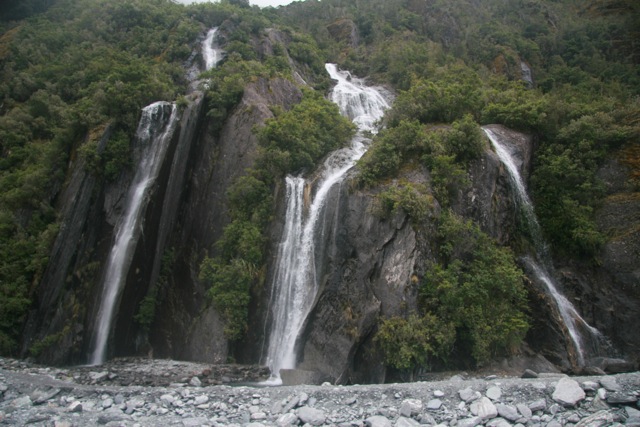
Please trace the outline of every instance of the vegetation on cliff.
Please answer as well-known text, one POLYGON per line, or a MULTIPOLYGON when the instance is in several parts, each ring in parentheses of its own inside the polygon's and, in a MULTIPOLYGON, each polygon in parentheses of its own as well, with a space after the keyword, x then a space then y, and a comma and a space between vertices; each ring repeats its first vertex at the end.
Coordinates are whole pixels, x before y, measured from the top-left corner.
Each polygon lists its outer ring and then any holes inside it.
MULTIPOLYGON (((438 263, 424 267, 418 312, 406 318, 382 321, 377 341, 393 367, 406 369, 453 357, 453 345, 480 363, 515 346, 527 329, 521 271, 517 270, 512 252, 498 245, 475 226, 448 211, 453 199, 469 185, 468 166, 486 147, 479 125, 497 123, 534 134, 538 142, 530 185, 541 224, 554 252, 595 262, 599 248, 607 238, 595 225, 594 214, 606 194, 596 171, 613 152, 633 153, 640 133, 640 77, 637 21, 640 13, 634 1, 590 0, 441 1, 387 0, 351 1, 331 0, 296 2, 282 9, 259 9, 242 0, 184 6, 165 0, 33 0, 3 3, 0 10, 0 354, 14 354, 35 289, 48 262, 48 253, 60 227, 56 200, 68 177, 68 164, 79 156, 102 184, 113 181, 130 166, 130 144, 142 107, 158 100, 174 100, 186 91, 185 69, 205 29, 222 25, 227 59, 207 74, 207 115, 217 133, 241 99, 247 82, 277 77, 292 79, 294 63, 317 92, 307 91, 301 103, 289 111, 274 111, 276 117, 257 130, 262 145, 254 168, 232 186, 228 193, 230 222, 217 246, 203 262, 200 277, 211 285, 210 295, 226 320, 228 338, 239 339, 244 335, 251 287, 263 281, 267 243, 265 231, 273 215, 273 191, 279 177, 310 170, 328 152, 343 143, 354 130, 321 95, 330 86, 322 65, 328 60, 392 88, 399 94, 369 152, 358 164, 360 186, 382 186, 379 199, 382 214, 398 208, 407 211, 417 227, 433 226, 439 233, 434 245, 438 263), (406 166, 418 165, 429 170, 430 185, 402 182, 384 186, 406 166), (287 40, 265 46, 269 28, 278 28, 287 40), (97 144, 107 127, 112 133, 103 150, 97 144), (436 201, 443 214, 434 215, 436 201)), ((150 302, 138 320, 147 327, 154 312, 150 302)))
POLYGON ((344 145, 354 133, 354 126, 345 118, 341 116, 337 106, 324 98, 317 92, 305 89, 302 101, 288 111, 276 111, 276 117, 267 121, 264 127, 256 130, 260 140, 260 150, 253 169, 234 183, 228 191, 230 223, 225 227, 223 236, 217 245, 217 256, 205 259, 201 265, 200 278, 211 286, 209 293, 214 303, 221 311, 225 320, 225 334, 229 339, 238 340, 246 334, 248 311, 252 286, 263 286, 268 243, 267 228, 272 218, 274 206, 272 194, 275 186, 287 174, 313 170, 317 162, 330 152, 344 145))

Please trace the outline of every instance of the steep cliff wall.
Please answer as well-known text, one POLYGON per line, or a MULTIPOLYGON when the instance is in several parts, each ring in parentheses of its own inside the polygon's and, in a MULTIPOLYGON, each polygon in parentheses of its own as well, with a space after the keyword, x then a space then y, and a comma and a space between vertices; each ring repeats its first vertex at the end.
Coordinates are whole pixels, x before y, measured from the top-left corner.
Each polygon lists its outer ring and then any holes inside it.
POLYGON ((154 356, 194 360, 208 362, 225 362, 229 352, 227 341, 223 334, 223 323, 206 295, 206 290, 198 279, 199 265, 205 255, 214 255, 215 245, 228 221, 226 192, 235 179, 246 173, 246 169, 252 166, 256 155, 257 141, 252 129, 274 115, 269 107, 277 106, 287 109, 301 100, 301 90, 289 80, 277 78, 273 79, 260 79, 246 86, 241 102, 226 121, 218 137, 213 136, 210 128, 213 124, 204 120, 189 166, 190 178, 187 183, 186 195, 176 229, 169 243, 175 258, 167 283, 158 294, 158 312, 162 313, 151 326, 150 342, 154 356))
MULTIPOLYGON (((381 356, 372 341, 380 317, 405 316, 417 307, 417 288, 424 275, 426 266, 436 261, 434 254, 434 225, 430 223, 414 224, 401 209, 389 217, 382 216, 375 195, 396 181, 404 180, 429 186, 430 178, 428 171, 422 167, 417 166, 404 169, 394 181, 368 191, 355 189, 352 183, 345 183, 337 197, 329 203, 325 216, 332 219, 327 229, 321 278, 321 288, 300 343, 300 369, 319 372, 322 378, 340 382, 381 382, 386 378, 381 356)), ((453 206, 457 213, 478 222, 485 231, 505 245, 513 240, 517 223, 517 214, 509 186, 508 178, 498 158, 487 146, 484 154, 470 165, 471 186, 467 190, 456 195, 453 206)), ((531 137, 496 126, 494 130, 509 138, 524 175, 529 170, 533 145, 531 137)), ((440 209, 437 203, 433 207, 434 217, 440 209)))

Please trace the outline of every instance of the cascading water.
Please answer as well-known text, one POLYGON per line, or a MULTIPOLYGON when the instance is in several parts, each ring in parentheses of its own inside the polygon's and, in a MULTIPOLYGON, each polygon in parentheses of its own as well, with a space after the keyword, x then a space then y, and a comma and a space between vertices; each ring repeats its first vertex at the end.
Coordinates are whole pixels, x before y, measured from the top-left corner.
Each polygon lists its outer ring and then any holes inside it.
POLYGON ((217 64, 223 57, 223 51, 217 47, 216 39, 218 31, 218 27, 213 27, 215 28, 210 29, 202 45, 202 52, 205 62, 205 71, 214 68, 217 64))
POLYGON ((177 119, 177 109, 175 105, 167 102, 157 102, 144 108, 136 135, 138 145, 142 148, 141 159, 129 190, 125 212, 119 222, 114 241, 103 275, 103 288, 92 341, 93 347, 90 357, 90 364, 95 365, 105 363, 107 344, 116 308, 138 239, 141 233, 141 224, 148 201, 148 194, 157 177, 176 127, 177 119))
POLYGON ((560 293, 550 273, 552 269, 546 243, 543 239, 541 230, 534 211, 533 205, 528 195, 517 166, 507 147, 502 142, 499 135, 490 129, 485 127, 483 130, 491 142, 494 149, 507 171, 514 188, 517 203, 525 216, 536 251, 536 259, 529 257, 523 258, 525 262, 537 278, 543 283, 554 302, 567 331, 576 353, 577 363, 582 368, 585 363, 585 354, 584 333, 586 333, 591 343, 595 346, 603 339, 598 330, 590 326, 580 315, 568 299, 560 293))
POLYGON ((389 105, 380 90, 366 86, 363 80, 351 77, 348 72, 338 71, 336 64, 327 64, 326 68, 331 78, 337 82, 330 99, 339 106, 341 113, 351 119, 358 126, 358 132, 348 147, 337 150, 330 154, 316 175, 315 194, 306 210, 304 198, 305 188, 312 184, 301 177, 286 176, 286 197, 287 205, 284 228, 278 252, 272 287, 271 309, 272 320, 266 362, 271 370, 272 376, 268 383, 276 385, 281 383, 280 370, 295 368, 296 360, 295 348, 297 339, 310 312, 318 290, 315 261, 315 246, 321 224, 320 218, 329 194, 345 177, 347 172, 366 151, 369 141, 363 133, 376 131, 375 123, 381 118, 389 105))

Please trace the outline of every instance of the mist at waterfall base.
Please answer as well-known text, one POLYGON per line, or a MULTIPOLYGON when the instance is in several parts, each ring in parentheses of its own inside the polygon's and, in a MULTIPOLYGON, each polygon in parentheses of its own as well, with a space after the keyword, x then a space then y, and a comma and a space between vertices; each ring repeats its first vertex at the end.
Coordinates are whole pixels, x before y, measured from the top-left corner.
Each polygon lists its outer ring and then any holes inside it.
POLYGON ((554 305, 562 327, 568 337, 567 349, 570 356, 574 350, 575 358, 574 363, 578 369, 584 368, 587 357, 599 356, 602 348, 606 346, 606 340, 598 330, 590 325, 584 320, 570 301, 559 290, 554 277, 554 272, 547 245, 543 238, 541 229, 534 211, 533 204, 528 195, 523 181, 515 161, 510 152, 507 145, 501 140, 500 135, 487 126, 482 129, 489 139, 496 153, 503 164, 508 174, 512 185, 517 206, 523 214, 535 249, 535 254, 523 258, 524 264, 538 282, 542 284, 554 305))
POLYGON ((319 231, 322 227, 322 215, 331 192, 337 190, 349 171, 367 150, 370 140, 365 137, 365 132, 376 133, 376 123, 390 106, 380 90, 366 86, 364 81, 353 77, 347 72, 338 70, 335 64, 326 64, 326 70, 336 83, 330 99, 339 106, 341 113, 356 124, 358 131, 349 146, 332 152, 313 175, 316 179, 312 181, 300 176, 286 176, 286 206, 285 225, 280 242, 272 285, 270 323, 271 327, 266 357, 262 356, 271 371, 271 378, 264 384, 277 385, 282 383, 280 369, 294 369, 296 365, 296 347, 298 337, 313 306, 319 287, 315 264, 317 239, 321 238, 319 231), (306 205, 304 195, 312 185, 312 199, 306 205))

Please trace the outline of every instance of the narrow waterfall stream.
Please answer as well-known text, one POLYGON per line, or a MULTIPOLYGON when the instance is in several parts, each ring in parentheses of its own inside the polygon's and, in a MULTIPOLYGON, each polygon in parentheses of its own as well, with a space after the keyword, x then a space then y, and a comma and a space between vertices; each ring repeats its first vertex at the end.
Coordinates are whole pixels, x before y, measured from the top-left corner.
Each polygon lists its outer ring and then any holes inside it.
POLYGON ((90 355, 89 364, 96 365, 104 363, 107 352, 107 345, 118 302, 141 231, 144 214, 148 201, 148 194, 157 177, 176 127, 177 119, 177 109, 175 105, 167 102, 157 102, 144 108, 136 134, 137 146, 141 147, 140 162, 137 166, 135 176, 129 188, 125 210, 116 228, 115 239, 103 271, 102 292, 92 340, 93 349, 90 355))
POLYGON ((542 232, 535 214, 533 205, 528 195, 517 166, 506 145, 501 141, 500 136, 489 128, 484 127, 483 130, 491 142, 500 160, 504 165, 508 173, 514 189, 517 203, 524 214, 536 251, 536 258, 526 257, 524 261, 535 275, 544 285, 555 304, 562 321, 567 330, 571 343, 575 350, 578 365, 582 368, 585 364, 585 340, 588 339, 593 346, 597 345, 603 338, 598 330, 589 325, 580 315, 571 303, 558 289, 551 273, 552 268, 547 246, 542 236, 542 232))
POLYGON ((344 179, 347 172, 366 151, 370 140, 365 136, 365 132, 376 132, 375 124, 390 106, 380 90, 366 86, 363 80, 353 77, 347 72, 337 70, 336 64, 327 64, 326 69, 333 80, 337 81, 330 99, 338 105, 342 114, 352 120, 358 126, 358 132, 351 142, 350 146, 334 151, 315 174, 319 178, 312 183, 301 177, 286 176, 286 207, 285 225, 280 243, 272 285, 271 310, 271 324, 266 361, 273 375, 267 383, 276 385, 281 383, 280 370, 296 368, 296 342, 315 301, 319 284, 316 277, 315 250, 318 231, 322 225, 320 219, 328 197, 344 179), (313 194, 306 207, 304 197, 305 189, 313 184, 313 194))
POLYGON ((223 58, 224 52, 218 47, 216 39, 218 32, 218 27, 214 27, 208 31, 207 35, 202 45, 202 54, 205 61, 205 71, 209 70, 215 67, 219 61, 223 58))

